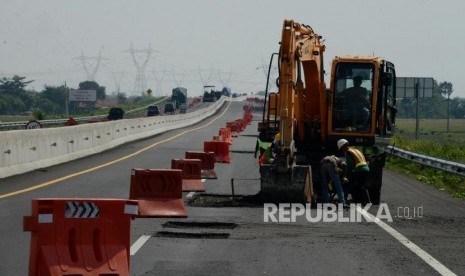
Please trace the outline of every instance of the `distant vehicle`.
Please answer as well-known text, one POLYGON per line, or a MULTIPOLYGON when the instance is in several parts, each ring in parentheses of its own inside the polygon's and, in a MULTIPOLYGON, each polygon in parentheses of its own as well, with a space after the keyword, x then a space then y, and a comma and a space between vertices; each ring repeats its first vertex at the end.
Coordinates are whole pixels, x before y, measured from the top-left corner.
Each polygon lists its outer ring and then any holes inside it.
POLYGON ((182 87, 177 87, 172 90, 171 100, 175 105, 176 109, 179 109, 181 105, 186 103, 187 101, 187 89, 182 87))
POLYGON ((181 114, 185 114, 187 111, 187 104, 183 104, 181 105, 180 106, 180 112, 181 114))
POLYGON ((166 103, 164 107, 164 113, 167 114, 171 115, 175 114, 175 108, 173 103, 166 103))
POLYGON ((121 108, 114 107, 109 110, 109 113, 107 117, 108 120, 116 120, 123 119, 124 113, 123 109, 121 108))
POLYGON ((147 110, 147 117, 153 116, 157 116, 160 115, 160 111, 158 107, 159 106, 149 106, 147 110))

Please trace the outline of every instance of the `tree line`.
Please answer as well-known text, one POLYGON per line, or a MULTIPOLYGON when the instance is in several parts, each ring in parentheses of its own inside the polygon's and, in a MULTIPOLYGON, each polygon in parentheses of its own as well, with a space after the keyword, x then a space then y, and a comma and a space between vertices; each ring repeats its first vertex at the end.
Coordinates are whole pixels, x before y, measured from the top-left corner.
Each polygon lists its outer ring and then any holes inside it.
MULTIPOLYGON (((465 118, 465 98, 455 97, 451 99, 451 95, 453 92, 453 84, 447 81, 439 83, 435 81, 433 83, 433 90, 432 97, 428 98, 419 98, 419 117, 426 119, 447 119, 448 109, 449 111, 450 118, 459 119, 465 118)), ((416 118, 416 98, 404 98, 402 99, 398 99, 396 104, 398 112, 397 114, 397 118, 416 118)))
MULTIPOLYGON (((45 86, 43 90, 39 92, 25 89, 34 80, 26 80, 26 77, 15 75, 12 78, 4 77, 0 80, 0 115, 17 115, 33 113, 44 113, 50 115, 62 115, 67 114, 68 98, 69 88, 64 85, 62 86, 45 86)), ((78 90, 96 90, 96 96, 97 100, 102 100, 106 98, 105 87, 101 86, 97 83, 93 81, 86 81, 79 83, 78 90)), ((87 103, 91 104, 95 103, 87 103)))
MULTIPOLYGON (((12 115, 27 114, 31 112, 42 113, 49 115, 62 115, 67 114, 67 101, 68 93, 70 88, 65 86, 45 86, 43 90, 39 92, 25 89, 34 80, 26 80, 26 77, 15 75, 12 78, 4 77, 0 80, 0 115, 12 115)), ((444 82, 438 83, 434 80, 432 98, 420 98, 419 105, 420 118, 431 119, 440 119, 447 118, 448 109, 450 118, 465 118, 465 98, 456 97, 450 98, 453 91, 453 85, 449 82, 444 82)), ((412 98, 404 98, 402 99, 397 99, 397 118, 416 118, 416 99, 412 98)), ((97 100, 102 100, 106 98, 105 88, 94 81, 82 81, 77 89, 86 90, 96 90, 97 100)), ((120 94, 118 100, 119 103, 126 101, 124 94, 120 94)), ((87 103, 87 105, 92 105, 95 103, 87 103)))

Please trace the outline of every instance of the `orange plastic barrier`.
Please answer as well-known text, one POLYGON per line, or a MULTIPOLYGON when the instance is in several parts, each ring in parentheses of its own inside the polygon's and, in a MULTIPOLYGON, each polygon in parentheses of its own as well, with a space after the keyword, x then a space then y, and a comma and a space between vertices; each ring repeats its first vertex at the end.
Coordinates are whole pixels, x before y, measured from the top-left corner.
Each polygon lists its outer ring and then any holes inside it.
POLYGON ((241 132, 245 130, 247 123, 242 119, 238 119, 234 121, 237 123, 238 128, 238 132, 241 132))
POLYGON ((115 199, 71 198, 53 199, 49 198, 32 200, 32 215, 23 217, 23 230, 31 232, 29 268, 29 275, 39 275, 44 276, 57 275, 129 275, 130 251, 130 226, 131 216, 137 215, 138 201, 115 199))
POLYGON ((233 137, 237 137, 237 133, 240 132, 240 129, 236 121, 231 121, 233 122, 228 122, 226 123, 226 127, 230 129, 231 131, 231 136, 233 137))
POLYGON ((204 151, 207 152, 214 152, 215 156, 215 162, 222 163, 230 163, 229 148, 229 144, 228 142, 220 141, 204 141, 204 151))
POLYGON ((202 161, 199 159, 172 159, 171 165, 171 169, 178 169, 182 170, 182 192, 189 192, 193 191, 200 192, 205 192, 205 187, 202 182, 201 177, 201 167, 202 161))
POLYGON ((201 176, 202 178, 211 179, 217 179, 217 176, 215 170, 214 172, 215 158, 215 154, 212 152, 190 151, 185 152, 185 158, 188 159, 199 159, 202 161, 201 166, 201 176))
POLYGON ((247 125, 250 125, 253 118, 253 116, 250 110, 246 110, 243 116, 243 119, 247 125))
POLYGON ((185 218, 187 215, 182 196, 182 170, 158 169, 133 169, 131 173, 130 194, 130 199, 138 200, 139 204, 139 212, 138 217, 180 217, 185 218))
POLYGON ((223 137, 223 141, 228 142, 230 144, 232 144, 231 133, 231 129, 229 128, 220 128, 219 132, 219 136, 223 137))

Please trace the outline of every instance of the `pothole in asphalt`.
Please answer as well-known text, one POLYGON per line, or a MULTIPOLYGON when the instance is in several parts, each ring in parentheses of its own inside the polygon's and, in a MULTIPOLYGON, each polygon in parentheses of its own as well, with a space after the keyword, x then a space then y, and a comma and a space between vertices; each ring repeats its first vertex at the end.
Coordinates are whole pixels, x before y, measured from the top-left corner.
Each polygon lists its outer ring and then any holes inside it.
POLYGON ((197 194, 190 198, 187 202, 188 205, 194 207, 263 207, 263 202, 261 198, 258 194, 256 195, 239 195, 233 196, 229 195, 207 194, 197 194))
POLYGON ((188 222, 182 221, 168 221, 162 225, 162 227, 167 228, 202 228, 223 229, 233 229, 239 226, 235 223, 219 222, 200 222, 186 221, 188 222))
POLYGON ((225 239, 229 238, 230 234, 228 233, 207 233, 209 232, 203 233, 182 232, 166 231, 159 231, 153 236, 157 237, 174 238, 179 238, 200 239, 225 239))

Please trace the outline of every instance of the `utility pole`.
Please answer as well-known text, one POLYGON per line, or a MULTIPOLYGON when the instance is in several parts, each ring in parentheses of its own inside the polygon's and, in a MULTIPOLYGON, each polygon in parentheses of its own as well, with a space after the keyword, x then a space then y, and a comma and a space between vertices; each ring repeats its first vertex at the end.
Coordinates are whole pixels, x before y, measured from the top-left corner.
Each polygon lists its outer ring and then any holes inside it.
POLYGON ((442 94, 446 94, 447 96, 447 132, 451 131, 450 130, 450 97, 453 92, 453 87, 452 83, 446 81, 439 84, 439 88, 441 89, 442 94))
POLYGON ((65 105, 66 115, 69 116, 69 92, 67 87, 66 80, 64 83, 64 87, 65 101, 65 105))

